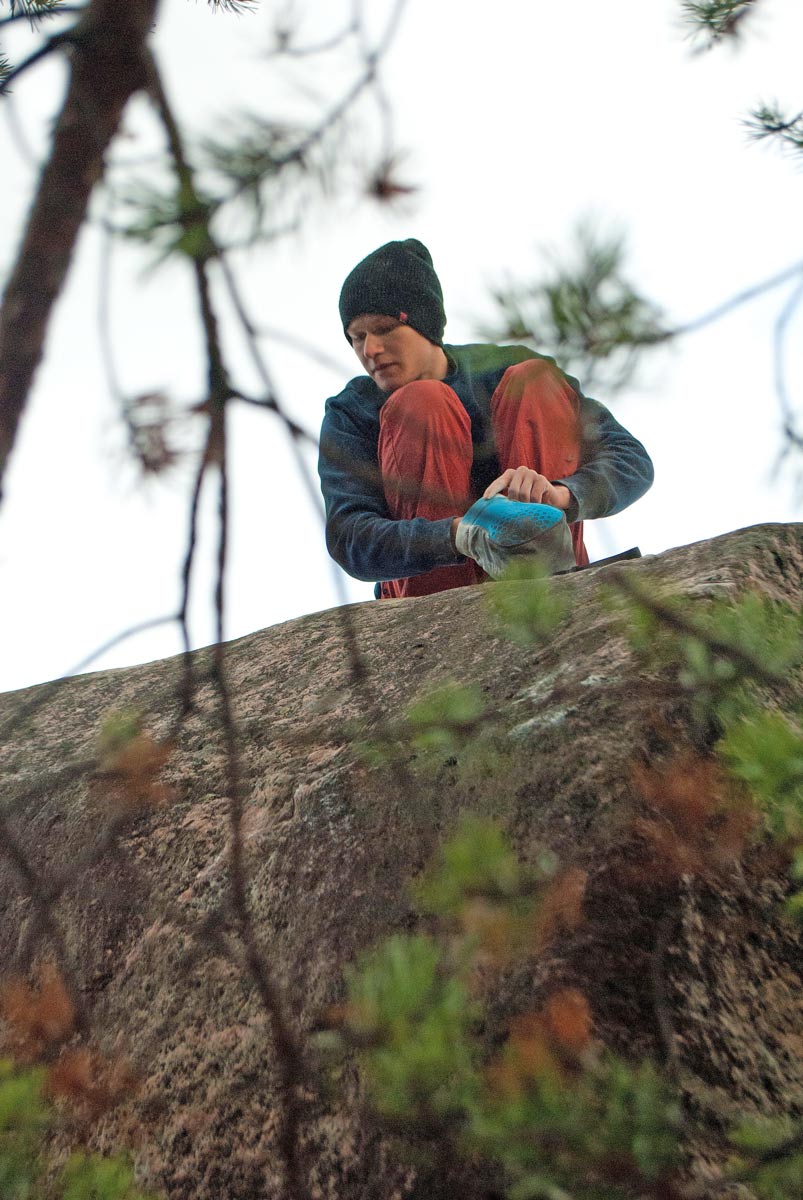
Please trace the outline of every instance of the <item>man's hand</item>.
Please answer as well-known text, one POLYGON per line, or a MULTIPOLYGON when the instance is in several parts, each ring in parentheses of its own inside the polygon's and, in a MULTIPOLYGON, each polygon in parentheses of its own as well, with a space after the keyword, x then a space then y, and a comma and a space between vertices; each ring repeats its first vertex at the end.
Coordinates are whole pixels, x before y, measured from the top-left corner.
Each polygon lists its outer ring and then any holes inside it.
POLYGON ((505 491, 508 499, 516 501, 547 504, 564 511, 568 509, 571 499, 571 494, 568 488, 563 485, 554 485, 545 477, 533 469, 522 466, 518 468, 509 468, 488 486, 483 495, 486 500, 505 491))

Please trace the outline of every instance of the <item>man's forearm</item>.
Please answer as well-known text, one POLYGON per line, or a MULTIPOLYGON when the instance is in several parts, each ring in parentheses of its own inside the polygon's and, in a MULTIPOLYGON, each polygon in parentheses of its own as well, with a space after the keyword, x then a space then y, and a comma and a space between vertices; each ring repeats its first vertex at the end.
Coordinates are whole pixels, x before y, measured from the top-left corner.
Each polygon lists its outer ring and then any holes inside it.
POLYGON ((439 567, 454 565, 462 559, 455 551, 451 533, 452 519, 430 520, 423 518, 396 520, 365 513, 332 519, 327 523, 327 546, 330 554, 348 574, 358 579, 375 582, 416 576, 439 567))

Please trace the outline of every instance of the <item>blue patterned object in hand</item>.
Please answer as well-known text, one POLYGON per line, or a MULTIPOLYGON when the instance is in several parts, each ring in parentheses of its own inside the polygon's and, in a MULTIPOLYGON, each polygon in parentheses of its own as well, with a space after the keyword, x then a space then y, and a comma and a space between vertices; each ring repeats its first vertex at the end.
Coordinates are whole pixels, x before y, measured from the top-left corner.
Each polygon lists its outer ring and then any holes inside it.
POLYGON ((464 520, 484 529, 498 545, 509 548, 531 541, 536 532, 545 532, 564 520, 563 513, 553 506, 539 503, 528 503, 509 500, 501 495, 496 495, 489 499, 482 498, 476 501, 465 515, 464 520))
POLYGON ((500 495, 488 499, 480 498, 468 511, 458 525, 455 540, 458 552, 475 560, 493 580, 501 577, 514 557, 526 555, 539 557, 552 573, 570 569, 575 566, 574 552, 569 529, 562 511, 550 505, 512 501, 500 495))

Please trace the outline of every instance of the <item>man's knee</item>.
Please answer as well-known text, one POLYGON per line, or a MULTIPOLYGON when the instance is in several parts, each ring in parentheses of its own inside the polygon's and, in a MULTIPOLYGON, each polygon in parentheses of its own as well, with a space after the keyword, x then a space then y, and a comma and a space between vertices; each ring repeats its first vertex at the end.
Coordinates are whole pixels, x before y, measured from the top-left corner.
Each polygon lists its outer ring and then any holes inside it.
POLYGON ((406 384, 395 390, 384 403, 381 412, 381 421, 394 420, 414 420, 423 423, 429 423, 442 417, 444 410, 453 411, 455 404, 462 407, 458 398, 452 389, 439 380, 417 380, 406 384))
POLYGON ((578 396, 562 373, 551 360, 533 359, 515 364, 507 369, 493 397, 492 410, 513 407, 518 410, 557 414, 563 414, 576 420, 578 409, 578 396))
POLYGON ((508 367, 503 378, 510 379, 519 379, 525 381, 536 381, 544 379, 550 376, 557 376, 557 372, 551 363, 544 359, 526 359, 508 367))
POLYGON ((511 366, 505 371, 497 391, 500 398, 511 397, 519 398, 525 394, 536 395, 545 392, 552 394, 572 392, 567 382, 555 365, 546 359, 528 359, 511 366))

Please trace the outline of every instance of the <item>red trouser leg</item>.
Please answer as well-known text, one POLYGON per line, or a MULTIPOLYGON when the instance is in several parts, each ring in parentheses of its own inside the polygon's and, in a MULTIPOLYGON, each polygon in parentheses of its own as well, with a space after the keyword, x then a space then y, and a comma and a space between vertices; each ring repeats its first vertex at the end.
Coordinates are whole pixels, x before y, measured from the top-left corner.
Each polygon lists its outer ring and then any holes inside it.
MULTIPOLYGON (((420 380, 403 386, 392 393, 381 409, 378 455, 387 503, 393 518, 400 519, 423 518, 434 520, 462 515, 471 504, 470 477, 473 455, 470 418, 455 392, 440 380, 420 380)), ((429 595, 444 590, 477 583, 485 576, 470 559, 456 565, 438 568, 417 576, 384 582, 380 586, 382 598, 429 595)))
MULTIPOLYGON (((462 515, 473 501, 470 478, 473 455, 470 419, 455 392, 442 381, 424 380, 406 384, 391 395, 380 412, 379 463, 389 510, 395 519, 422 517, 432 520, 462 515)), ((544 360, 528 360, 507 369, 491 400, 491 412, 500 470, 528 465, 551 480, 568 476, 578 468, 580 449, 579 403, 576 395, 556 369, 544 360)), ((479 582, 485 577, 478 566, 469 560, 454 566, 439 568, 418 576, 381 583, 381 597, 419 596, 479 582)), ((581 566, 588 562, 581 521, 571 527, 576 562, 581 566)))
MULTIPOLYGON (((554 366, 544 360, 526 360, 507 369, 491 399, 491 411, 497 452, 501 470, 523 466, 533 468, 550 480, 565 478, 578 468, 581 438, 578 397, 554 366)), ((570 526, 576 562, 583 566, 589 561, 583 538, 582 521, 570 526)))

